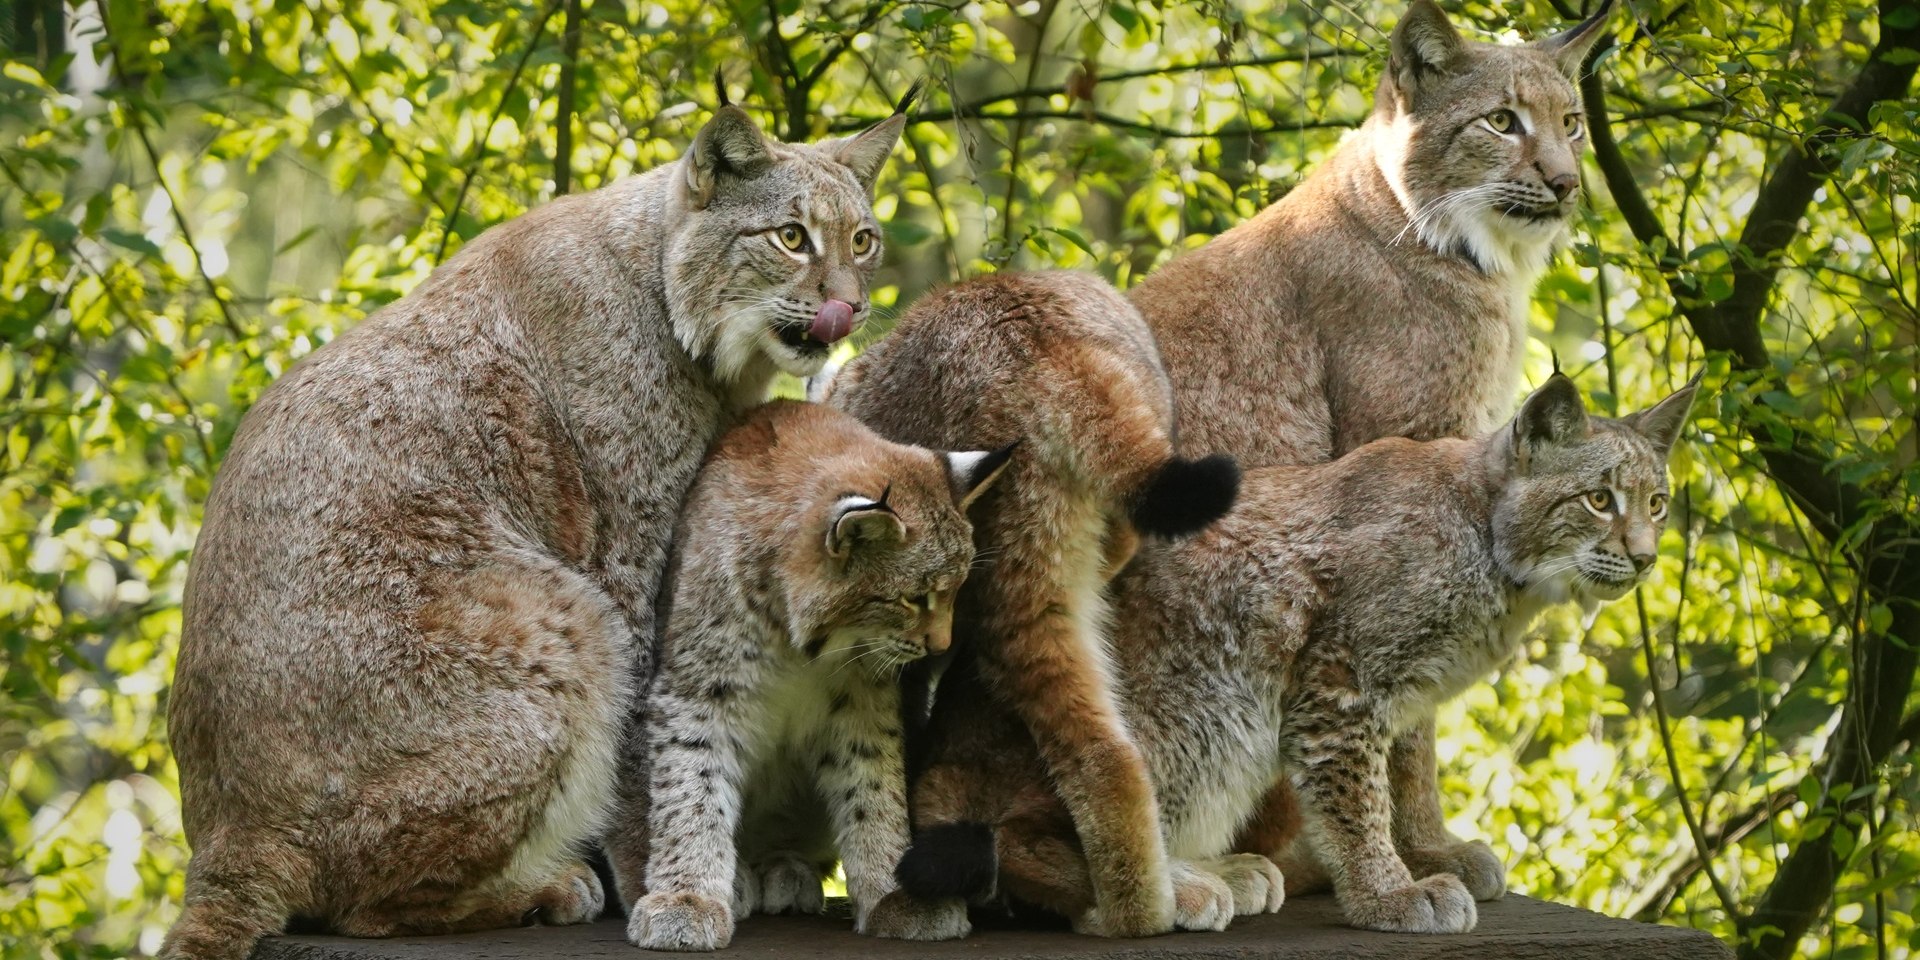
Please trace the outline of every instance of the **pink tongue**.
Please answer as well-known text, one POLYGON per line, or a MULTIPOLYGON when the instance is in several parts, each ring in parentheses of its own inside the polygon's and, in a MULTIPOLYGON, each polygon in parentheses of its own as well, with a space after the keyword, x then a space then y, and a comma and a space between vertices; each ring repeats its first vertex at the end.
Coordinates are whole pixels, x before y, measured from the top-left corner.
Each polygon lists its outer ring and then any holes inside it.
POLYGON ((844 301, 830 299, 821 304, 808 330, 811 337, 823 343, 831 344, 847 336, 852 331, 854 311, 852 307, 844 301))

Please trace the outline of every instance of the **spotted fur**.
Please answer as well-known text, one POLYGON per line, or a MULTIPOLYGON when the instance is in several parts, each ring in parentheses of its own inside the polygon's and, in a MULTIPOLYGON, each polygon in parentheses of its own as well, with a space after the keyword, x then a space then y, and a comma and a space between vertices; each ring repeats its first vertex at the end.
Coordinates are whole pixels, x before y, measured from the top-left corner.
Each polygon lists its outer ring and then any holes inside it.
POLYGON ((819 405, 779 402, 763 407, 722 439, 688 498, 669 578, 665 632, 642 731, 649 754, 642 770, 650 846, 645 891, 621 888, 631 899, 629 938, 652 949, 709 950, 727 945, 735 922, 752 912, 817 912, 822 906, 821 881, 842 860, 858 930, 878 936, 945 940, 968 932, 964 900, 922 900, 895 891, 893 873, 908 832, 897 680, 899 666, 948 648, 955 600, 974 555, 966 507, 1003 470, 1006 455, 940 454, 884 441, 843 413, 819 405))
MULTIPOLYGON (((1653 409, 1621 421, 1588 417, 1571 382, 1557 375, 1531 397, 1511 424, 1474 440, 1379 440, 1327 465, 1248 470, 1235 512, 1189 542, 1149 545, 1114 583, 1113 661, 1126 720, 1151 769, 1167 851, 1176 861, 1247 883, 1260 865, 1221 859, 1276 780, 1289 778, 1303 806, 1307 840, 1326 866, 1349 922, 1359 927, 1402 932, 1461 932, 1476 924, 1476 900, 1453 872, 1415 877, 1396 849, 1386 757, 1394 737, 1510 656, 1537 613, 1557 603, 1597 604, 1622 596, 1651 569, 1654 542, 1665 519, 1665 463, 1696 387, 1691 383, 1653 409)), ((1014 894, 1068 914, 1093 902, 1096 885, 1058 801, 1049 808, 1037 764, 1003 752, 979 756, 966 777, 993 787, 1003 886, 1014 894)))

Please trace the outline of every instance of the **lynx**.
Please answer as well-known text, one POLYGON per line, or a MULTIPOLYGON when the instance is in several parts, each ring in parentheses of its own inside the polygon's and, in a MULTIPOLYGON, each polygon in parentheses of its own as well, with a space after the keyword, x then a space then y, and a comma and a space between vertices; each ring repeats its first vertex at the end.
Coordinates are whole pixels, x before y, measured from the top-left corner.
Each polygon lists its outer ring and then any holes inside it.
POLYGON ((879 936, 942 940, 967 933, 966 906, 962 900, 920 901, 896 889, 892 873, 909 839, 897 679, 900 666, 948 648, 955 598, 974 558, 967 507, 1003 469, 1011 451, 942 454, 886 442, 845 414, 819 405, 775 402, 723 437, 688 497, 668 578, 664 640, 641 734, 649 739, 650 851, 646 891, 630 912, 629 937, 637 945, 654 949, 709 950, 728 945, 734 922, 753 912, 819 911, 824 873, 842 859, 857 930, 879 936))
POLYGON ((604 893, 578 849, 598 836, 615 802, 615 770, 634 695, 649 677, 656 598, 674 521, 706 449, 736 412, 762 399, 775 370, 806 376, 867 316, 867 281, 882 254, 870 191, 904 122, 898 115, 855 137, 802 146, 768 142, 738 107, 720 108, 681 160, 589 194, 561 198, 476 238, 414 291, 306 358, 266 392, 243 420, 212 489, 189 577, 170 723, 192 856, 184 911, 161 952, 166 958, 238 960, 294 917, 355 937, 439 933, 540 922, 577 923, 598 913, 604 893))
MULTIPOLYGON (((1667 509, 1666 462, 1698 383, 1690 383, 1649 410, 1620 420, 1589 417, 1571 380, 1557 374, 1526 400, 1511 424, 1476 439, 1378 440, 1326 465, 1249 469, 1235 510, 1211 529, 1184 543, 1148 545, 1115 582, 1113 657, 1126 722, 1148 759, 1169 855, 1200 863, 1224 854, 1277 778, 1289 778, 1303 803, 1308 837, 1326 866, 1348 921, 1359 928, 1418 933, 1462 932, 1476 925, 1476 900, 1459 877, 1447 872, 1417 878, 1396 851, 1386 761, 1394 737, 1510 656, 1539 612, 1566 601, 1591 607, 1623 596, 1652 568, 1667 509)), ((973 782, 998 792, 993 817, 1007 891, 1069 916, 1087 908, 1098 889, 1076 838, 1027 746, 974 756, 973 782)))
MULTIPOLYGON (((1504 420, 1516 393, 1526 338, 1526 302, 1541 269, 1564 239, 1577 202, 1585 126, 1575 78, 1594 43, 1604 34, 1609 4, 1565 33, 1523 46, 1464 42, 1432 0, 1414 0, 1390 36, 1387 61, 1369 120, 1302 184, 1259 215, 1146 277, 1130 294, 1158 338, 1179 409, 1183 450, 1229 453, 1247 467, 1325 462, 1381 437, 1475 436, 1504 420)), ((1423 873, 1446 870, 1468 877, 1480 897, 1504 892, 1504 868, 1485 845, 1463 843, 1444 829, 1437 795, 1430 720, 1407 727, 1393 754, 1397 815, 1405 852, 1423 873)), ((1274 854, 1287 848, 1295 832, 1290 799, 1276 795, 1274 808, 1245 848, 1274 854)), ((1282 863, 1295 890, 1311 888, 1308 864, 1282 863)))
MULTIPOLYGON (((1082 932, 1134 937, 1180 928, 1220 928, 1232 915, 1224 887, 1167 862, 1147 770, 1114 702, 1106 643, 1105 585, 1133 554, 1141 534, 1175 538, 1203 528, 1230 509, 1238 471, 1227 457, 1187 460, 1175 455, 1171 394, 1153 341, 1136 311, 1106 282, 1089 274, 1045 273, 984 276, 923 297, 889 335, 831 379, 825 396, 892 440, 945 449, 990 448, 1017 442, 1007 477, 982 500, 975 535, 983 566, 958 597, 956 660, 940 683, 932 721, 910 750, 916 825, 967 805, 967 786, 946 767, 945 753, 965 750, 989 728, 1008 725, 1032 738, 1086 845, 1098 901, 1073 919, 1082 932)), ((920 831, 900 869, 903 886, 922 896, 969 896, 993 880, 992 847, 951 831, 920 831)))

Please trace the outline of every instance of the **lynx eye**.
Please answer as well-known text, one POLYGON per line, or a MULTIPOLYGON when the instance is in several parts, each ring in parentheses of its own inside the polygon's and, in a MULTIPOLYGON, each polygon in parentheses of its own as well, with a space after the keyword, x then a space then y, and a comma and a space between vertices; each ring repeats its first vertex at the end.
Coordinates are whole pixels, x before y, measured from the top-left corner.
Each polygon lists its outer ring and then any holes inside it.
POLYGON ((1500 109, 1485 116, 1485 121, 1494 132, 1504 134, 1515 132, 1519 126, 1518 116, 1511 110, 1507 109, 1500 109))
POLYGON ((1649 499, 1649 507, 1653 518, 1658 519, 1666 515, 1669 504, 1669 496, 1664 493, 1653 493, 1649 499))
POLYGON ((1563 119, 1563 127, 1567 135, 1571 138, 1579 137, 1583 131, 1583 120, 1580 114, 1568 114, 1563 119))
POLYGON ((851 246, 853 253, 857 256, 864 256, 872 250, 874 245, 874 236, 871 230, 862 229, 853 235, 851 246))
POLYGON ((1604 514, 1613 510, 1614 498, 1610 490, 1601 489, 1588 492, 1584 496, 1585 505, 1596 514, 1604 514))
POLYGON ((797 224, 787 224, 777 229, 776 234, 777 238, 783 247, 790 251, 801 252, 807 248, 808 235, 805 229, 797 224))

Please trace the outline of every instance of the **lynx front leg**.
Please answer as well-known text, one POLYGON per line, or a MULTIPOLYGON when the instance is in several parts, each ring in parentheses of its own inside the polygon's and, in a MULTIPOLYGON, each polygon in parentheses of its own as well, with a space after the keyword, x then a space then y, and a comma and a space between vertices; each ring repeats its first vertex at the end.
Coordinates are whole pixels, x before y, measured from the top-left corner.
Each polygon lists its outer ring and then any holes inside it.
POLYGON ((1434 740, 1434 720, 1431 713, 1400 734, 1388 756, 1388 772, 1393 796, 1395 843, 1404 861, 1418 878, 1447 872, 1459 877, 1477 900, 1499 900, 1506 891, 1506 875, 1504 865, 1485 842, 1460 840, 1446 829, 1439 795, 1434 740))
MULTIPOLYGON (((1365 698, 1357 690, 1322 687, 1289 710, 1287 736, 1298 772, 1295 781, 1307 811, 1308 828, 1334 881, 1335 890, 1348 921, 1356 927, 1394 932, 1423 933, 1466 932, 1474 927, 1478 915, 1472 898, 1457 876, 1445 872, 1416 881, 1394 848, 1386 756, 1388 743, 1384 721, 1364 706, 1365 698)), ((1329 665, 1320 675, 1351 676, 1345 665, 1329 665)))
POLYGON ((629 910, 628 938, 634 945, 657 950, 714 950, 729 944, 733 930, 734 875, 738 868, 734 837, 741 813, 740 772, 736 734, 738 720, 727 716, 722 703, 681 695, 668 684, 657 685, 646 726, 652 745, 650 831, 651 847, 645 886, 647 891, 629 910))
POLYGON ((896 888, 894 871, 910 840, 897 685, 878 681, 870 687, 849 691, 836 703, 835 727, 842 733, 824 747, 816 765, 819 793, 827 799, 859 932, 880 937, 920 940, 956 939, 970 932, 964 899, 924 901, 896 888))

